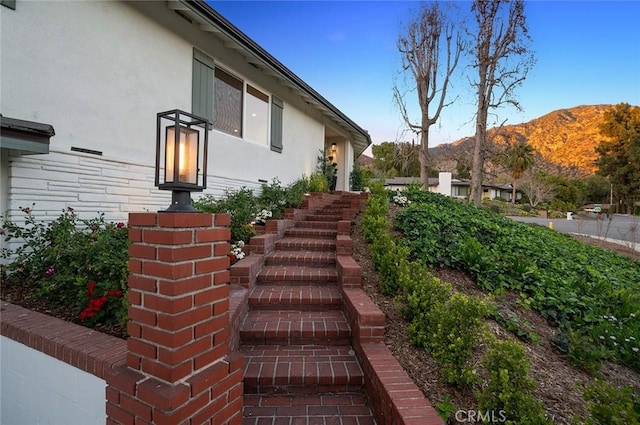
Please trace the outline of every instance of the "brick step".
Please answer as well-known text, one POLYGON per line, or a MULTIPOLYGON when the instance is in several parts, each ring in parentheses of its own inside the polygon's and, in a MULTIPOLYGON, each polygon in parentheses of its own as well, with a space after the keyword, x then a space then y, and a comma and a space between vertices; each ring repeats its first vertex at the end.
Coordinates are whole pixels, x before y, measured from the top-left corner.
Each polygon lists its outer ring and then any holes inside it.
POLYGON ((303 394, 301 395, 336 393, 361 393, 364 382, 363 372, 358 363, 354 352, 350 346, 340 347, 330 346, 311 345, 307 346, 242 346, 239 351, 245 355, 245 369, 244 388, 245 394, 303 394))
POLYGON ((345 207, 339 206, 329 206, 324 208, 313 212, 312 214, 317 215, 341 215, 343 210, 345 209, 345 207))
POLYGON ((324 214, 310 214, 306 216, 307 221, 308 220, 315 221, 337 221, 342 219, 342 215, 340 214, 330 214, 332 215, 324 214))
POLYGON ((266 256, 265 263, 267 266, 272 265, 295 265, 311 267, 329 267, 335 265, 336 261, 336 254, 333 252, 311 251, 276 251, 266 256))
POLYGON ((363 425, 375 425, 373 415, 363 394, 326 394, 309 396, 299 395, 292 396, 282 395, 265 396, 253 395, 245 395, 243 402, 243 425, 286 424, 340 424, 363 425))
POLYGON ((290 228, 285 231, 285 237, 301 237, 305 238, 326 239, 335 239, 337 235, 337 229, 326 229, 294 227, 295 228, 290 228))
POLYGON ((337 281, 337 273, 335 267, 313 267, 295 266, 278 265, 274 266, 265 266, 258 274, 256 280, 258 284, 273 284, 277 283, 288 284, 307 284, 315 283, 320 285, 325 284, 331 284, 337 281))
POLYGON ((285 286, 259 285, 254 288, 248 299, 250 308, 264 310, 289 310, 294 309, 308 311, 312 310, 317 311, 341 309, 342 303, 342 299, 340 291, 337 286, 285 286))
POLYGON ((304 344, 321 344, 346 345, 350 343, 351 330, 342 311, 338 310, 309 311, 289 310, 249 310, 240 331, 240 338, 243 344, 281 345, 304 344))
POLYGON ((295 228, 305 228, 326 229, 337 229, 337 222, 331 221, 321 221, 303 220, 305 221, 300 221, 296 223, 295 228))
POLYGON ((300 238, 286 237, 276 242, 275 246, 276 250, 287 251, 331 251, 335 252, 336 248, 336 241, 332 240, 307 238, 300 238))

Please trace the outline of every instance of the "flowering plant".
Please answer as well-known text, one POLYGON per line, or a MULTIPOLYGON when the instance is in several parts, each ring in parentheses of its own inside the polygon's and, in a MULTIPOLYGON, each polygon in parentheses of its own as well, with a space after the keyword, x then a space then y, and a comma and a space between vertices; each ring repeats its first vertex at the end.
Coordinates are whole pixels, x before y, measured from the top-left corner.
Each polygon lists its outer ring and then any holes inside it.
POLYGON ((230 256, 231 264, 233 264, 240 260, 244 258, 246 254, 242 250, 245 245, 246 244, 242 241, 238 241, 236 244, 232 244, 229 256, 230 256))
POLYGON ((404 206, 411 205, 411 202, 408 198, 408 197, 401 195, 395 195, 393 198, 394 205, 395 204, 399 206, 404 206))
POLYGON ((262 209, 257 215, 256 218, 256 222, 260 224, 265 224, 267 220, 273 216, 272 212, 271 211, 266 209, 262 209))
POLYGON ((115 321, 117 316, 117 312, 120 308, 122 304, 123 292, 121 289, 110 288, 104 284, 98 284, 94 281, 87 282, 87 287, 85 294, 88 300, 85 304, 87 306, 79 313, 79 318, 85 326, 92 326, 98 323, 109 324, 115 321))

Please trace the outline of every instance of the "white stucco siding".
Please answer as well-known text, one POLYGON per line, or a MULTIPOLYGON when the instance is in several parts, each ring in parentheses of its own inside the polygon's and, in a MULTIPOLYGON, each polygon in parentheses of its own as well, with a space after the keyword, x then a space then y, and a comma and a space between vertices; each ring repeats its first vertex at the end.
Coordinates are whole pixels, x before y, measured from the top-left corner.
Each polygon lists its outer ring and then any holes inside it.
POLYGON ((324 142, 324 128, 322 115, 274 77, 265 74, 248 63, 242 53, 168 9, 165 2, 67 1, 52 2, 20 1, 15 11, 0 6, 0 20, 2 113, 8 117, 52 124, 56 133, 51 140, 49 155, 13 156, 3 163, 3 176, 10 179, 9 188, 1 195, 12 219, 20 219, 19 207, 36 202, 37 213, 53 219, 64 207, 71 207, 87 216, 103 211, 109 220, 125 220, 129 211, 153 210, 168 205, 169 193, 157 191, 153 185, 156 113, 172 109, 191 110, 193 51, 194 46, 211 56, 214 61, 249 83, 283 100, 283 152, 275 153, 267 146, 234 137, 214 130, 210 132, 208 191, 219 197, 227 189, 248 188, 259 189, 261 180, 271 181, 276 176, 285 185, 315 170, 318 153, 324 142), (72 147, 100 151, 102 156, 71 152, 72 147))
POLYGON ((315 170, 317 159, 323 146, 323 126, 319 123, 296 109, 289 104, 285 103, 283 113, 283 149, 281 153, 271 151, 270 147, 235 137, 215 130, 210 133, 210 160, 209 165, 211 174, 222 176, 239 176, 244 180, 253 181, 264 180, 271 181, 275 176, 284 184, 291 183, 304 175, 308 175, 315 170))
POLYGON ((36 425, 40 424, 61 425, 83 424, 90 425, 103 425, 106 419, 106 384, 104 380, 67 364, 24 345, 3 336, 0 339, 0 425, 36 425))
POLYGON ((101 151, 105 157, 152 165, 155 145, 155 113, 174 108, 191 109, 192 45, 125 4, 118 2, 68 1, 54 2, 19 2, 15 11, 1 7, 2 112, 5 116, 51 124, 57 132, 50 145, 53 150, 69 151, 72 146, 101 151))

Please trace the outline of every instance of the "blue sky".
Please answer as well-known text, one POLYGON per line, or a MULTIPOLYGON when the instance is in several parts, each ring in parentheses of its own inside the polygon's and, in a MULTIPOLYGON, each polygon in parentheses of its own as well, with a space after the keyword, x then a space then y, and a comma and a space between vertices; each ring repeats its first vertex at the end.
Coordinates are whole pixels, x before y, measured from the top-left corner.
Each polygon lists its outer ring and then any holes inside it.
MULTIPOLYGON (((403 24, 419 6, 419 2, 383 1, 208 1, 214 8, 342 111, 371 134, 373 142, 412 140, 412 133, 403 133, 405 126, 393 102, 392 87, 400 68, 400 57, 396 47, 396 41, 403 24)), ((512 124, 528 121, 557 109, 589 104, 613 104, 624 102, 640 106, 640 1, 531 1, 526 3, 525 11, 536 62, 524 83, 516 92, 524 111, 519 112, 512 108, 499 110, 499 120, 512 124)), ((431 128, 431 145, 449 143, 474 133, 475 94, 464 78, 458 78, 451 92, 459 96, 454 104, 443 110, 440 122, 431 128)), ((416 118, 419 110, 415 94, 410 94, 407 101, 416 118)), ((456 5, 467 14, 471 3, 459 1, 456 5)))

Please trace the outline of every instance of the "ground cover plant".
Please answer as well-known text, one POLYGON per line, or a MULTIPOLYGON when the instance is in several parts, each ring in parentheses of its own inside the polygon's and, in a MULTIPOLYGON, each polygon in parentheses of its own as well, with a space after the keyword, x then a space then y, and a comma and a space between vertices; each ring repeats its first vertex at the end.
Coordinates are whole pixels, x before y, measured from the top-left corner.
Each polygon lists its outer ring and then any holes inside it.
POLYGON ((414 203, 396 215, 396 226, 406 239, 411 251, 410 258, 431 266, 441 265, 470 272, 487 292, 500 293, 508 290, 518 292, 521 305, 540 311, 542 315, 558 326, 557 344, 559 349, 568 351, 571 359, 578 365, 596 370, 601 360, 608 359, 640 371, 640 263, 608 251, 578 242, 568 236, 551 231, 543 227, 516 222, 496 214, 444 196, 424 191, 405 193, 414 203))
MULTIPOLYGON (((441 268, 433 259, 414 258, 414 253, 403 260, 397 254, 413 247, 413 242, 393 228, 389 213, 389 203, 403 206, 394 208, 394 223, 398 223, 398 215, 407 214, 420 203, 419 197, 412 193, 394 194, 385 193, 383 188, 372 184, 372 193, 362 219, 362 233, 368 242, 373 265, 378 271, 380 292, 395 296, 395 301, 408 325, 408 341, 425 349, 437 364, 442 380, 475 394, 472 401, 465 395, 465 405, 474 409, 485 418, 489 411, 497 415, 495 419, 503 423, 522 424, 549 424, 554 422, 538 399, 541 390, 530 376, 530 361, 528 357, 532 344, 538 345, 538 335, 528 322, 519 318, 508 306, 494 303, 492 296, 469 296, 452 289, 451 285, 436 278, 428 271, 427 264, 441 268), (491 332, 487 332, 484 323, 488 323, 493 318, 491 332), (500 323, 508 333, 494 329, 500 323), (518 340, 526 341, 529 345, 526 349, 518 340)), ((640 412, 637 389, 604 387, 595 382, 585 387, 582 406, 588 399, 588 411, 594 417, 585 423, 620 423, 616 418, 621 417, 638 419, 640 412)), ((451 422, 455 406, 449 397, 445 396, 435 404, 438 411, 451 422)), ((566 343, 582 344, 577 351, 601 351, 580 333, 579 339, 572 335, 566 343)), ((463 239, 466 250, 465 256, 479 255, 485 248, 477 240, 473 242, 463 239)), ((437 232, 447 235, 455 233, 436 226, 440 223, 415 222, 412 228, 418 231, 433 225, 437 232)), ((485 291, 503 295, 495 298, 501 302, 513 292, 506 285, 499 288, 491 287, 485 291)), ((585 418, 569 411, 563 413, 562 423, 580 424, 585 418)), ((545 343, 560 359, 563 355, 549 344, 553 334, 545 330, 545 343)), ((574 383, 575 397, 580 399, 582 395, 574 383)), ((576 333, 569 320, 566 332, 576 333)), ((520 308, 531 308, 522 301, 520 296, 520 308)), ((428 235, 437 242, 442 243, 435 235, 428 235)), ((585 416, 587 409, 578 409, 585 416)), ((458 232, 465 230, 461 225, 458 232)), ((609 315, 607 321, 613 321, 609 315)))

